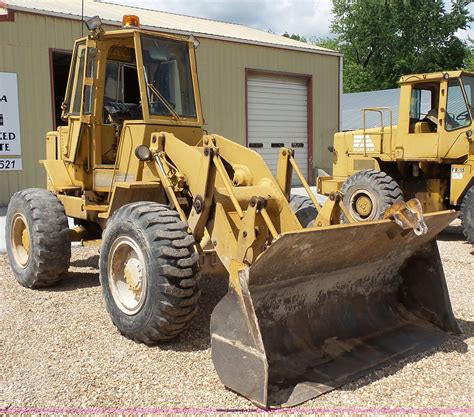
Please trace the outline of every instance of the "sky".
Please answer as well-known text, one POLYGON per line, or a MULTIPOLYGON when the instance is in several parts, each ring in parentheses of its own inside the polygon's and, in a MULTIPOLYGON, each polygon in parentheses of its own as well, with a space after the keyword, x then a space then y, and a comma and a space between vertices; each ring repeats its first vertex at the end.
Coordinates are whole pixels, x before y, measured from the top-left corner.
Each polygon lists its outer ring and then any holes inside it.
MULTIPOLYGON (((331 8, 331 0, 190 0, 106 0, 114 3, 128 5, 169 12, 241 24, 266 31, 270 30, 278 34, 286 32, 300 34, 309 39, 313 38, 326 37, 330 34, 331 8)), ((461 31, 457 34, 462 38, 474 37, 474 28, 472 25, 469 30, 461 31)), ((474 14, 474 1, 469 7, 471 13, 474 14)), ((450 6, 450 0, 445 0, 448 10, 450 6)))

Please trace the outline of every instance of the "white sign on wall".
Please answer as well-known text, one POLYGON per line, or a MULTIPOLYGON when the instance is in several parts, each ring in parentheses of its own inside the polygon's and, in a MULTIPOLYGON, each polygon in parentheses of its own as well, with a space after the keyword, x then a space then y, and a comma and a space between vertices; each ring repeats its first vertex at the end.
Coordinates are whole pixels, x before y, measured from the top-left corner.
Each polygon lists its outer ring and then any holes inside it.
POLYGON ((21 156, 20 129, 19 109, 18 100, 17 75, 13 73, 0 72, 0 171, 7 170, 22 170, 21 158, 12 158, 9 156, 21 156))

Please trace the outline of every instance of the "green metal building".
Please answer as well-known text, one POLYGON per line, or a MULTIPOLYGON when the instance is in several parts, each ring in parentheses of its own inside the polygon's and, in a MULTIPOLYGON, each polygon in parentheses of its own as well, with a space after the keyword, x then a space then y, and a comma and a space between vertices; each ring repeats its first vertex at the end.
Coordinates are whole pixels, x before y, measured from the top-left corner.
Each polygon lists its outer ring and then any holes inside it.
POLYGON ((45 133, 60 124, 59 112, 66 84, 73 41, 88 32, 81 20, 98 14, 107 27, 120 27, 123 14, 139 15, 143 28, 171 33, 192 34, 201 42, 196 52, 206 131, 218 133, 250 147, 262 154, 272 169, 276 167, 276 156, 281 145, 295 148, 297 160, 310 182, 314 181, 318 169, 331 171, 332 155, 326 148, 332 144, 334 133, 339 129, 342 56, 335 52, 241 25, 123 6, 92 0, 85 0, 83 9, 79 0, 9 0, 7 4, 0 2, 0 205, 7 205, 11 195, 20 189, 45 186, 46 176, 38 160, 45 157, 45 133))

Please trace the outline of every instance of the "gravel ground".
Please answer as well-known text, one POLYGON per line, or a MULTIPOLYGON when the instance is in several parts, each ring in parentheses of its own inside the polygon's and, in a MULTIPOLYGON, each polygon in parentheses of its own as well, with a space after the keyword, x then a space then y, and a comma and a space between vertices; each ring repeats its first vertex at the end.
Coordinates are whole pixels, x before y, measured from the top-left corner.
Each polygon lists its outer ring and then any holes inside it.
MULTIPOLYGON (((102 407, 207 408, 254 408, 250 402, 223 387, 213 367, 210 351, 209 320, 213 307, 226 292, 226 283, 217 279, 202 280, 203 295, 200 312, 189 329, 171 343, 151 348, 128 340, 118 334, 107 315, 99 286, 97 249, 75 247, 73 251, 70 273, 60 285, 46 290, 34 291, 20 287, 14 280, 5 254, 0 254, 0 407, 102 407)), ((474 314, 473 301, 474 252, 472 246, 463 241, 458 234, 443 234, 439 243, 455 315, 464 332, 462 336, 454 336, 440 347, 378 371, 300 406, 299 410, 312 408, 405 407, 423 408, 444 407, 474 407, 474 365, 472 349, 474 342, 474 314)))

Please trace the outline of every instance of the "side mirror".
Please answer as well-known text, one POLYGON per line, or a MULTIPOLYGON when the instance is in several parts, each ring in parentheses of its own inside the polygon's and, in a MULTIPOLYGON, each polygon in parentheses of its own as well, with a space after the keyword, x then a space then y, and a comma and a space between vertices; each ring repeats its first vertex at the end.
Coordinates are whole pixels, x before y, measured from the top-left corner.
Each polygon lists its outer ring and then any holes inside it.
POLYGON ((469 140, 467 141, 472 141, 472 137, 473 135, 472 130, 468 130, 467 132, 466 130, 466 138, 469 140))

